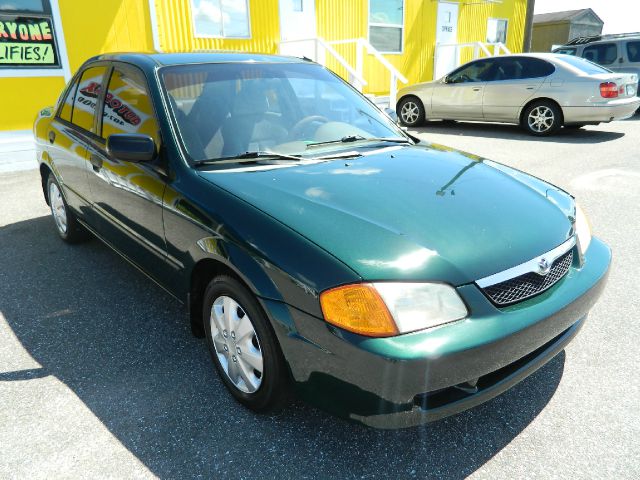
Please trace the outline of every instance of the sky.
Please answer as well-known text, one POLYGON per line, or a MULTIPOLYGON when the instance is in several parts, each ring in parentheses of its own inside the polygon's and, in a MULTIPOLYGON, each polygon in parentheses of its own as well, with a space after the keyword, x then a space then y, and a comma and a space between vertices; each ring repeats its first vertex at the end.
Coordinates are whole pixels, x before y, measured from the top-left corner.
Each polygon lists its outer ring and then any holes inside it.
POLYGON ((535 13, 545 13, 586 8, 591 8, 604 22, 604 28, 603 33, 617 33, 640 32, 640 0, 535 0, 535 13))

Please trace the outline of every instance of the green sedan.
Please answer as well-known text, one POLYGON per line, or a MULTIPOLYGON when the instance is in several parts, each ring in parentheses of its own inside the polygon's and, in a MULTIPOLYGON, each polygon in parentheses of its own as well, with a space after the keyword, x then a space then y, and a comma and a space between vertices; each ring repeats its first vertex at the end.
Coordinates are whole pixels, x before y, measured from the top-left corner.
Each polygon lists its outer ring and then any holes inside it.
POLYGON ((50 205, 56 231, 65 242, 76 243, 97 236, 185 305, 194 335, 205 338, 215 368, 232 396, 257 413, 282 408, 293 394, 340 416, 378 428, 406 427, 445 417, 489 400, 519 382, 553 358, 577 334, 605 285, 612 254, 606 244, 591 236, 588 221, 570 194, 544 181, 495 162, 422 141, 405 133, 385 114, 329 70, 306 60, 250 54, 106 54, 86 61, 63 91, 57 105, 43 109, 34 124, 45 201, 50 205))

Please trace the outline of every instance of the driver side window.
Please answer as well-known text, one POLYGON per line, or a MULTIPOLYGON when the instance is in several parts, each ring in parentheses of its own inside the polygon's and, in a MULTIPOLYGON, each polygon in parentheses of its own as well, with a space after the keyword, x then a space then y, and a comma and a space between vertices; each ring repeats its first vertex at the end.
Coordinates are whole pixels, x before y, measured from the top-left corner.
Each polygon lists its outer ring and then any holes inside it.
POLYGON ((485 81, 489 78, 489 74, 493 67, 494 63, 492 60, 479 60, 481 61, 476 61, 465 66, 447 76, 447 83, 464 83, 485 81))

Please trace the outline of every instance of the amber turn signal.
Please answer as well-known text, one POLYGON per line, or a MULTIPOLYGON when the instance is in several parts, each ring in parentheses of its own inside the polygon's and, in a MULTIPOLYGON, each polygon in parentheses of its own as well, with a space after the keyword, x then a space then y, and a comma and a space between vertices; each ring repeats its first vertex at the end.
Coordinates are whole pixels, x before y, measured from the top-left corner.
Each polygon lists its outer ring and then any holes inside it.
POLYGON ((385 303, 373 285, 365 284, 356 284, 338 287, 324 292, 320 295, 320 301, 323 314, 326 321, 343 329, 362 335, 374 337, 386 337, 398 334, 398 329, 385 303))

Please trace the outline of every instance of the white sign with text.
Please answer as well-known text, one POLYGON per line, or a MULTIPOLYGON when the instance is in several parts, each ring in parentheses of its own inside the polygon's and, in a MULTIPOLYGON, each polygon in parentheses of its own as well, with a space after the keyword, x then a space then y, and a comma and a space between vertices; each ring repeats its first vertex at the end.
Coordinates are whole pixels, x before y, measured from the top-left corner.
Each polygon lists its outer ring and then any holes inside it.
POLYGON ((439 46, 437 45, 457 44, 458 15, 459 5, 451 3, 439 2, 438 7, 436 33, 436 53, 434 73, 434 79, 440 78, 448 73, 458 66, 459 60, 456 56, 456 48, 452 46, 439 46))

